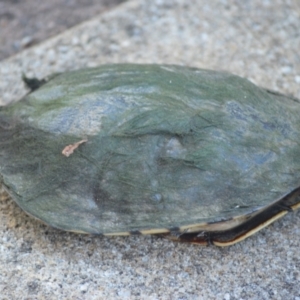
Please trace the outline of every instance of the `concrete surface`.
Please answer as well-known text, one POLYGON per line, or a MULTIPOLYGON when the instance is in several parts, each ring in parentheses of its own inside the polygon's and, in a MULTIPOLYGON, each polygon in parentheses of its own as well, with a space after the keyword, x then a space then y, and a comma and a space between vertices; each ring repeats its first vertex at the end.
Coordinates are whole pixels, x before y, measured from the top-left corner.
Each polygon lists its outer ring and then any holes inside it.
POLYGON ((55 0, 47 1, 25 0, 6 0, 0 2, 0 61, 22 50, 38 43, 65 30, 97 15, 127 0, 55 0))
MULTIPOLYGON (((72 234, 59 231, 42 224, 23 213, 6 194, 2 192, 0 202, 0 299, 227 299, 300 299, 300 260, 299 256, 300 242, 300 212, 292 213, 241 243, 227 248, 205 247, 174 243, 161 238, 147 236, 102 238, 72 234)), ((54 72, 112 62, 173 63, 229 71, 248 78, 261 86, 300 97, 300 5, 297 0, 209 1, 200 0, 188 2, 183 0, 133 0, 125 3, 114 9, 0 63, 0 104, 18 100, 26 92, 21 81, 21 72, 31 76, 43 77, 54 72)))

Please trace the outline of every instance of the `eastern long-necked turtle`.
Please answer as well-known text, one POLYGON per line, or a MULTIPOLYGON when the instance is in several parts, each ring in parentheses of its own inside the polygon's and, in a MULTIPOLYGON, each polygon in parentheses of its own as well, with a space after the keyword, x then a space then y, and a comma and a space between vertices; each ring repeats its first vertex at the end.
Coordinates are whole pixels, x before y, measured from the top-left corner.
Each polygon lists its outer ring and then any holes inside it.
POLYGON ((205 244, 209 242, 220 246, 233 244, 252 234, 300 205, 300 101, 256 86, 246 79, 227 73, 170 65, 148 65, 122 64, 72 71, 57 75, 47 82, 27 81, 36 88, 17 103, 0 108, 0 181, 12 197, 24 211, 50 225, 64 230, 85 233, 109 235, 148 234, 171 234, 173 239, 205 244))

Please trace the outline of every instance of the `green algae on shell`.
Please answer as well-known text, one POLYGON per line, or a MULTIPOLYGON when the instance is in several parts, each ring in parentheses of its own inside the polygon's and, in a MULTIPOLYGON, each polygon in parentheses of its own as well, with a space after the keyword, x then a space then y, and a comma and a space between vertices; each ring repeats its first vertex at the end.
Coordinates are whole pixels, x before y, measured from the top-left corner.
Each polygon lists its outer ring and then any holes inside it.
POLYGON ((98 234, 113 235, 170 233, 173 239, 198 243, 210 242, 219 245, 229 245, 243 239, 286 213, 288 209, 298 208, 300 200, 300 104, 299 100, 260 88, 243 78, 227 73, 170 65, 106 65, 96 68, 78 70, 57 75, 15 104, 0 108, 0 181, 22 209, 31 215, 54 227, 70 231, 98 234), (62 153, 69 145, 72 151, 68 157, 62 153))

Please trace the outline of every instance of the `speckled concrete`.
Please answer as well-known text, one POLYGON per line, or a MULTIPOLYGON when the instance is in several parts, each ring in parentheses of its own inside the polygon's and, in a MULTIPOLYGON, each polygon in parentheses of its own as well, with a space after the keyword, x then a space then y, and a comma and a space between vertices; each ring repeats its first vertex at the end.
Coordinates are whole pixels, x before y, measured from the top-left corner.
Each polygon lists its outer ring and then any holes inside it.
MULTIPOLYGON (((292 213, 241 243, 224 249, 173 243, 162 238, 152 237, 101 238, 61 232, 42 224, 23 213, 6 194, 2 192, 0 202, 0 299, 227 299, 300 299, 300 260, 299 256, 300 242, 300 212, 292 213)), ((0 63, 0 104, 18 100, 26 92, 21 81, 21 73, 42 77, 58 71, 113 62, 172 63, 229 71, 248 78, 255 83, 268 88, 300 97, 300 5, 298 0, 209 1, 161 0, 151 1, 142 0, 127 2, 120 6, 43 43, 0 63)))

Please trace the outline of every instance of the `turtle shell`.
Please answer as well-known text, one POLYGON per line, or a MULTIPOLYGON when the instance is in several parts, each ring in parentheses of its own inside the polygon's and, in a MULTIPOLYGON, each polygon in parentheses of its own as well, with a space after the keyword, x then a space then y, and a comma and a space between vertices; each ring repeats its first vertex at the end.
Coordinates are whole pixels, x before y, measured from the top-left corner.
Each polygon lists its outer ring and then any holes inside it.
POLYGON ((217 245, 229 245, 241 240, 285 214, 288 210, 298 208, 300 200, 300 104, 299 100, 258 87, 245 79, 228 73, 170 65, 129 65, 106 65, 96 68, 78 70, 57 75, 27 95, 20 102, 0 108, 0 181, 19 206, 29 214, 56 228, 75 232, 110 235, 146 234, 171 233, 172 239, 197 243, 213 243, 217 245))

